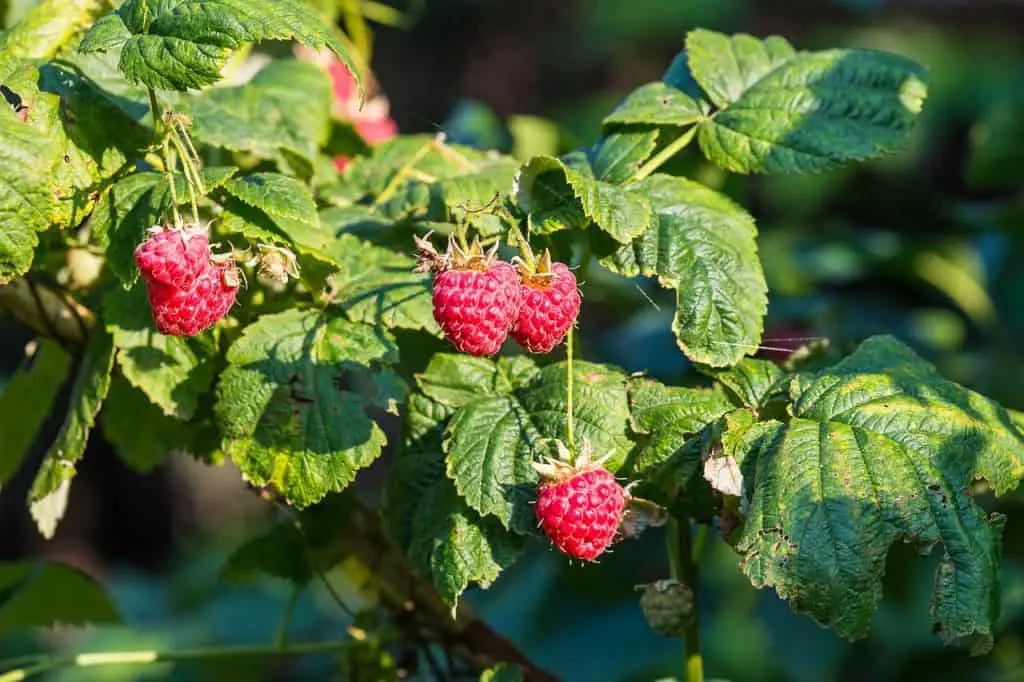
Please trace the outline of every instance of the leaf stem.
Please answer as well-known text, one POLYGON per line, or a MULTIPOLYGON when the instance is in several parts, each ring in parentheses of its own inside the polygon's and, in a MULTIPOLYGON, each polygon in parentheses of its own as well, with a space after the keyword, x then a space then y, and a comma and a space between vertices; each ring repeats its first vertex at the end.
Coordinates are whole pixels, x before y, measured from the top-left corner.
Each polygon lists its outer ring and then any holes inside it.
POLYGON ((143 665, 223 658, 232 658, 256 656, 305 656, 340 651, 347 646, 347 641, 301 643, 284 648, 264 645, 250 646, 209 647, 171 651, 142 650, 115 652, 94 652, 57 656, 32 666, 16 669, 0 675, 0 682, 18 682, 43 673, 62 668, 80 668, 113 665, 143 665))
POLYGON ((698 529, 696 541, 691 536, 690 524, 688 520, 682 522, 670 517, 667 529, 667 548, 671 577, 687 585, 693 592, 693 618, 687 626, 684 635, 684 661, 686 682, 704 682, 703 665, 700 644, 698 599, 698 581, 699 577, 698 562, 707 532, 706 526, 702 526, 698 529))
POLYGON ((300 585, 293 585, 281 617, 275 640, 277 651, 286 650, 288 630, 291 623, 295 608, 296 603, 301 591, 300 585))
POLYGON ((171 195, 172 205, 172 210, 175 227, 182 227, 182 221, 178 209, 178 202, 176 190, 175 175, 176 161, 175 163, 170 147, 171 147, 169 137, 165 137, 162 144, 163 148, 165 168, 165 173, 168 182, 171 195))
POLYGON ((154 128, 154 140, 158 139, 161 119, 159 111, 159 106, 155 91, 152 87, 147 87, 151 112, 154 128))
POLYGON ((569 450, 574 464, 576 457, 576 450, 574 432, 574 372, 573 367, 574 345, 574 329, 571 325, 566 336, 567 360, 567 436, 569 450))
POLYGON ((672 157, 684 148, 691 142, 697 131, 697 126, 691 126, 677 138, 639 168, 636 172, 625 184, 631 184, 639 182, 649 176, 672 157))
POLYGON ((200 224, 196 188, 201 185, 201 180, 190 156, 184 145, 180 139, 173 125, 169 126, 169 137, 179 156, 184 173, 192 211, 193 219, 195 225, 200 224))

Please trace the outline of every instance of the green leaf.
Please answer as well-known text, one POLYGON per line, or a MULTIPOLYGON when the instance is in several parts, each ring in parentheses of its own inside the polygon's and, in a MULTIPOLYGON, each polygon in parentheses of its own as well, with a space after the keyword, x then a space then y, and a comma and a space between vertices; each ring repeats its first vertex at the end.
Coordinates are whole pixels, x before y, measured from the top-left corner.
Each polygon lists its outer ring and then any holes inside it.
POLYGON ((60 625, 81 626, 92 623, 119 623, 121 619, 111 598, 100 584, 91 577, 72 567, 54 563, 2 562, 0 566, 0 632, 22 631, 38 627, 48 628, 60 625))
POLYGON ((231 554, 222 570, 222 575, 230 581, 241 583, 249 582, 261 574, 290 581, 299 587, 306 584, 314 577, 309 561, 307 546, 299 530, 291 523, 280 523, 274 525, 269 531, 246 541, 231 554))
POLYGON ((463 354, 437 353, 431 359, 425 371, 416 377, 418 386, 426 396, 444 405, 454 408, 461 408, 484 394, 505 395, 532 382, 539 372, 535 362, 527 356, 502 357, 495 361, 463 354))
POLYGON ((264 316, 248 327, 227 353, 228 368, 222 373, 217 393, 216 412, 225 436, 224 451, 236 462, 246 479, 257 486, 274 485, 283 497, 300 507, 311 505, 331 491, 341 491, 359 471, 378 457, 387 437, 366 412, 367 407, 401 397, 380 393, 383 389, 400 387, 386 370, 370 371, 378 365, 397 361, 397 347, 387 332, 315 311, 291 310, 264 316))
MULTIPOLYGON (((102 244, 107 245, 107 258, 112 270, 126 288, 130 287, 138 280, 138 272, 134 262, 134 249, 145 239, 147 230, 153 226, 163 224, 171 213, 173 201, 166 175, 153 172, 139 172, 123 178, 113 185, 100 201, 90 219, 94 237, 102 244)), ((214 190, 233 176, 237 169, 233 167, 210 167, 202 170, 204 185, 208 192, 214 190)), ((176 174, 177 197, 179 205, 188 201, 184 176, 176 174)))
POLYGON ((195 138, 203 143, 276 161, 281 170, 287 170, 297 154, 307 165, 300 169, 305 177, 310 176, 319 150, 327 140, 330 125, 332 98, 330 78, 319 66, 299 60, 280 60, 273 62, 257 74, 252 81, 241 86, 209 89, 183 100, 181 109, 193 119, 195 138))
POLYGON ((867 50, 832 50, 817 52, 797 52, 782 38, 772 37, 763 41, 744 35, 729 37, 701 29, 688 34, 687 49, 694 76, 720 110, 699 125, 698 140, 707 158, 733 172, 818 172, 838 167, 847 162, 877 157, 903 146, 926 95, 923 67, 899 55, 867 50))
MULTIPOLYGON (((425 389, 450 402, 459 401, 474 389, 485 391, 489 381, 498 391, 484 393, 462 405, 450 420, 444 444, 448 456, 447 472, 470 507, 484 516, 495 516, 504 527, 528 533, 535 525, 529 504, 538 478, 531 466, 532 450, 543 439, 567 440, 566 415, 567 410, 566 367, 564 363, 550 365, 539 372, 523 387, 509 392, 495 367, 493 378, 488 379, 475 361, 457 364, 464 369, 465 384, 459 385, 451 366, 444 368, 432 363, 434 377, 445 377, 448 384, 420 380, 425 389)), ((594 452, 609 457, 605 465, 613 472, 620 467, 632 445, 625 433, 629 417, 624 374, 616 368, 584 362, 574 362, 574 418, 576 443, 589 442, 594 452)))
POLYGON ((114 377, 98 421, 104 437, 115 449, 120 459, 137 472, 146 473, 163 464, 172 452, 179 451, 198 456, 205 455, 213 446, 213 440, 218 437, 206 423, 184 422, 168 416, 144 394, 121 377, 114 377))
POLYGON ((350 234, 342 234, 331 248, 333 262, 340 268, 331 278, 332 285, 331 292, 333 301, 344 309, 347 315, 353 320, 392 328, 421 329, 435 335, 441 334, 433 315, 431 276, 427 273, 414 273, 415 258, 369 244, 350 234))
POLYGON ((480 677, 480 682, 523 682, 523 670, 518 666, 502 663, 502 664, 484 671, 480 677))
POLYGON ((293 39, 313 49, 330 48, 349 69, 361 91, 360 72, 348 54, 336 31, 315 11, 298 0, 209 0, 202 2, 183 0, 127 0, 112 14, 99 21, 85 37, 80 47, 83 52, 121 50, 119 67, 129 81, 160 89, 177 90, 197 89, 217 82, 232 50, 254 41, 293 39))
POLYGON ((736 365, 727 369, 709 369, 704 371, 723 385, 736 396, 740 404, 755 411, 761 408, 772 398, 786 391, 790 377, 783 369, 773 362, 766 360, 750 358, 744 358, 736 365))
POLYGON ((105 3, 100 0, 42 0, 29 11, 26 16, 12 26, 0 36, 0 53, 21 58, 44 60, 53 58, 61 47, 71 40, 78 32, 93 22, 94 16, 105 8, 105 3))
POLYGON ((6 483, 15 474, 35 439, 69 373, 72 359, 56 342, 41 338, 27 354, 22 364, 6 384, 0 396, 0 442, 3 446, 0 450, 0 484, 6 483))
POLYGON ((583 168, 575 163, 571 166, 559 159, 541 156, 532 159, 523 166, 517 176, 516 199, 521 209, 530 214, 535 229, 542 233, 569 228, 583 228, 592 223, 612 237, 617 242, 626 243, 640 235, 651 225, 653 216, 650 205, 642 195, 594 178, 589 167, 583 168))
POLYGON ((441 443, 445 422, 451 413, 451 409, 415 393, 406 412, 405 436, 388 479, 383 512, 389 535, 405 552, 414 568, 422 575, 432 580, 443 600, 454 609, 460 594, 473 582, 485 587, 494 581, 503 569, 512 564, 521 550, 521 541, 506 531, 493 519, 482 518, 467 506, 445 474, 445 466, 441 443))
POLYGON ((599 180, 615 184, 620 184, 630 180, 655 149, 658 135, 658 129, 642 131, 616 132, 606 136, 587 151, 588 160, 595 177, 599 180))
POLYGON ((131 290, 113 289, 104 299, 104 320, 118 350, 117 361, 123 375, 132 385, 139 389, 168 416, 186 420, 192 417, 202 397, 210 392, 214 376, 213 358, 216 350, 197 340, 159 334, 155 330, 144 286, 136 286, 131 290))
MULTIPOLYGON (((666 386, 654 380, 645 378, 636 378, 629 381, 629 399, 632 429, 643 436, 638 447, 633 464, 634 471, 640 474, 659 466, 670 459, 679 455, 690 438, 733 408, 731 403, 720 388, 709 389, 666 386)), ((693 471, 698 463, 695 459, 693 471)))
POLYGON ((942 548, 932 603, 935 629, 944 641, 980 654, 990 648, 999 608, 1000 538, 1004 517, 987 514, 971 498, 970 487, 976 477, 986 477, 998 493, 1015 485, 1021 472, 1022 436, 1004 410, 981 396, 940 377, 934 368, 892 337, 874 337, 840 364, 793 384, 793 418, 787 423, 770 422, 751 426, 753 437, 727 432, 735 448, 746 453, 741 462, 750 509, 737 548, 743 555, 742 569, 756 586, 774 586, 791 604, 848 637, 864 636, 882 592, 881 579, 889 547, 898 541, 914 542, 924 554, 938 543, 942 548))
POLYGON ((602 264, 620 274, 656 276, 661 285, 677 289, 677 309, 673 326, 679 345, 691 360, 713 366, 728 366, 756 350, 761 338, 763 319, 767 309, 767 288, 757 253, 755 225, 751 216, 723 195, 689 180, 657 174, 636 185, 635 191, 645 196, 655 208, 658 223, 633 242, 601 260, 602 264))
POLYGON ((685 126, 703 119, 706 113, 697 101, 682 91, 666 83, 655 82, 643 85, 635 90, 607 116, 602 120, 602 125, 607 127, 616 125, 631 124, 654 126, 685 126))
POLYGON ((57 523, 63 515, 71 480, 76 472, 75 465, 84 453, 89 433, 109 388, 114 359, 114 348, 111 336, 104 329, 94 328, 91 333, 72 388, 69 411, 54 443, 46 454, 29 494, 30 509, 42 534, 49 540, 55 531, 57 523))

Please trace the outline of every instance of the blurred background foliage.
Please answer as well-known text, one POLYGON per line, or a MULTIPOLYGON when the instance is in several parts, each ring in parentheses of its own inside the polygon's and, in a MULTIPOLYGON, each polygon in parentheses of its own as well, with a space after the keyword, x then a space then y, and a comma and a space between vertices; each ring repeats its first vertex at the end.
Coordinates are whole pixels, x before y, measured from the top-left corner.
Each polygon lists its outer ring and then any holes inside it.
MULTIPOLYGON (((780 33, 800 48, 875 47, 907 55, 930 67, 930 94, 912 143, 902 154, 818 176, 728 177, 688 149, 670 168, 727 192, 756 215, 771 299, 762 355, 778 356, 815 338, 842 350, 871 334, 891 333, 912 344, 945 374, 1013 408, 1024 409, 1024 4, 1010 0, 715 0, 416 0, 394 8, 358 0, 318 0, 324 9, 335 10, 356 46, 372 55, 373 67, 402 133, 444 130, 453 141, 508 151, 520 157, 566 150, 596 137, 599 119, 630 89, 660 76, 690 29, 701 26, 727 32, 780 33)), ((95 431, 65 519, 53 541, 42 542, 24 509, 25 471, 0 493, 0 560, 43 556, 77 565, 108 583, 129 627, 55 631, 39 636, 0 634, 0 658, 48 648, 106 649, 272 641, 291 587, 272 580, 227 581, 221 572, 226 558, 241 542, 265 530, 275 515, 228 469, 209 469, 181 455, 148 476, 135 475, 118 462, 95 431)), ((1006 514, 1002 628, 992 654, 979 660, 941 647, 929 631, 928 605, 934 562, 916 560, 909 549, 894 552, 887 565, 886 596, 868 640, 850 644, 791 611, 770 592, 753 590, 739 572, 731 549, 711 542, 702 563, 701 620, 707 670, 713 678, 750 681, 1024 680, 1024 492, 987 505, 1006 514)), ((661 533, 651 532, 594 566, 578 567, 538 546, 488 590, 468 596, 481 615, 541 665, 567 681, 652 680, 671 675, 682 664, 678 643, 649 632, 632 587, 667 575, 661 533)), ((588 272, 581 352, 588 360, 613 362, 675 383, 695 380, 669 331, 673 305, 658 289, 605 281, 596 267, 588 272)), ((392 680, 404 651, 389 645, 387 627, 364 615, 341 668, 323 657, 276 663, 256 659, 208 665, 66 671, 54 680, 392 680)), ((316 585, 301 592, 288 634, 295 640, 341 638, 352 623, 316 585)), ((0 385, 14 372, 29 335, 0 318, 0 385)), ((372 604, 347 568, 329 575, 346 602, 356 608, 372 604)), ((359 494, 374 500, 387 467, 386 457, 360 480, 359 494)), ((0 1, 0 15, 12 22, 34 4, 29 0, 0 1)), ((54 414, 46 430, 52 435, 61 417, 54 414)))

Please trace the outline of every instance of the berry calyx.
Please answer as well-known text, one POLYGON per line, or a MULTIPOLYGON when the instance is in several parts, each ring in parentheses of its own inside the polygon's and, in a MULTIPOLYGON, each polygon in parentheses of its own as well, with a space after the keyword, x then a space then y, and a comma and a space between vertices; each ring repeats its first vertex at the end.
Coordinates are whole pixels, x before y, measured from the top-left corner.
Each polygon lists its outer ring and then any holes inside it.
POLYGON ((459 351, 477 356, 491 356, 499 351, 520 308, 520 292, 517 274, 513 265, 496 259, 497 245, 485 253, 477 241, 468 249, 462 248, 451 239, 446 253, 439 253, 430 242, 428 236, 415 240, 421 254, 415 272, 436 272, 433 284, 433 315, 445 336, 459 351))
POLYGON ((561 343, 571 327, 575 324, 581 305, 581 300, 575 276, 565 264, 558 262, 552 263, 550 253, 546 250, 539 260, 535 262, 527 246, 523 244, 529 257, 527 261, 516 259, 521 281, 522 305, 511 331, 515 341, 532 353, 548 353, 561 343))
MULTIPOLYGON (((627 495, 625 490, 601 462, 590 462, 589 444, 584 444, 578 461, 575 465, 556 460, 533 464, 542 478, 535 509, 539 524, 553 545, 565 554, 587 561, 593 561, 613 543, 622 517, 627 495)), ((557 443, 561 452, 567 452, 564 445, 557 443)))
POLYGON ((190 225, 181 228, 165 226, 155 226, 149 230, 149 237, 137 247, 134 253, 134 260, 144 280, 157 282, 174 287, 187 287, 203 272, 210 262, 211 254, 209 240, 204 229, 196 225, 190 225))

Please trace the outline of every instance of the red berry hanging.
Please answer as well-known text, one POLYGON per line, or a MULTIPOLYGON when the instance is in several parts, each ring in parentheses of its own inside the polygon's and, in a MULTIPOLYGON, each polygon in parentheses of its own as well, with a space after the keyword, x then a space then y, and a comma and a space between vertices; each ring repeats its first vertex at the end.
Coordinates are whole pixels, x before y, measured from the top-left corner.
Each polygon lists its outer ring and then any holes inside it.
MULTIPOLYGON (((590 462, 589 445, 585 443, 576 466, 555 460, 533 464, 542 477, 535 509, 539 524, 550 541, 561 551, 571 556, 592 562, 612 544, 621 521, 626 500, 626 491, 600 462, 590 462)), ((564 445, 558 443, 560 450, 564 450, 564 445)))
POLYGON ((187 287, 175 287, 155 281, 147 281, 147 289, 155 323, 159 333, 176 336, 194 336, 207 329, 224 317, 235 301, 240 283, 238 270, 233 261, 217 262, 207 260, 207 268, 187 287))
POLYGON ((491 356, 499 351, 519 310, 520 291, 518 278, 514 266, 496 259, 497 245, 485 254, 478 242, 466 251, 451 240, 446 254, 439 254, 427 239, 416 239, 421 253, 416 272, 437 272, 433 285, 433 314, 444 335, 459 351, 477 356, 491 356))
POLYGON ((558 262, 552 263, 550 254, 547 250, 534 265, 532 254, 525 248, 530 262, 516 260, 521 278, 522 304, 511 332, 515 341, 532 353, 548 353, 562 342, 570 328, 575 324, 581 304, 576 278, 566 265, 558 262))
POLYGON ((180 288, 189 286, 208 266, 211 256, 209 240, 204 230, 196 226, 188 226, 181 228, 158 226, 151 229, 149 238, 137 247, 134 254, 135 262, 143 278, 147 281, 156 282, 180 288))

